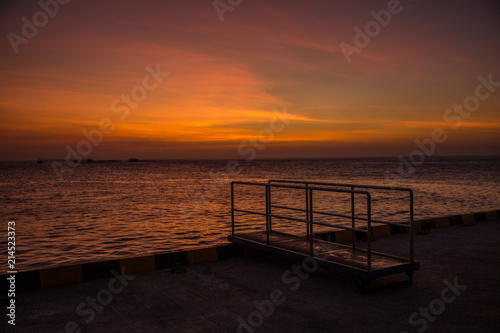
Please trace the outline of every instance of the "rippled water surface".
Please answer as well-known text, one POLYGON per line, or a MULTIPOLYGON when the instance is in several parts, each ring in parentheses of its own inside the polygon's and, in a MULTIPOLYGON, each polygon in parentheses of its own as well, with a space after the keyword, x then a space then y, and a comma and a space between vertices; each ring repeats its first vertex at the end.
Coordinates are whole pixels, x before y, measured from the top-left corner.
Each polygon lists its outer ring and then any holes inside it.
MULTIPOLYGON (((230 180, 253 181, 265 181, 269 179, 308 180, 390 186, 385 172, 397 173, 400 165, 396 158, 366 159, 255 160, 251 163, 241 162, 239 174, 227 178, 228 161, 149 161, 81 164, 65 174, 64 180, 59 182, 49 162, 41 164, 30 162, 0 162, 1 237, 2 253, 6 259, 7 221, 14 220, 16 224, 16 247, 17 269, 23 269, 86 260, 91 260, 187 248, 224 242, 231 229, 230 180)), ((406 174, 396 185, 413 188, 415 194, 415 219, 500 209, 500 157, 470 158, 435 158, 428 160, 411 175, 406 174)), ((373 198, 373 217, 400 222, 407 217, 408 206, 405 195, 377 191, 373 198)), ((325 211, 350 212, 350 196, 337 193, 314 194, 315 208, 325 211)), ((236 186, 237 208, 263 210, 264 189, 247 189, 236 186)), ((272 200, 302 209, 305 197, 303 191, 275 189, 272 200)), ((236 216, 240 230, 252 230, 262 225, 262 218, 255 216, 236 216)), ((364 200, 360 197, 356 199, 356 207, 362 217, 364 200)), ((276 222, 278 226, 299 228, 292 223, 276 222)), ((1 260, 0 269, 6 270, 6 260, 1 260)))

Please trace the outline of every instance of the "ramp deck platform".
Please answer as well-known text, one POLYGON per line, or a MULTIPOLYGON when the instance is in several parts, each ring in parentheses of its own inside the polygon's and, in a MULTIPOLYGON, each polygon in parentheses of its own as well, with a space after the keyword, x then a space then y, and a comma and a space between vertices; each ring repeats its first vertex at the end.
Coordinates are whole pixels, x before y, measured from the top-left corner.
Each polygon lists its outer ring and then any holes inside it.
POLYGON ((411 283, 414 271, 419 270, 419 263, 413 259, 413 195, 411 189, 361 185, 350 185, 310 182, 286 181, 280 180, 266 183, 246 182, 231 182, 232 234, 228 236, 228 240, 234 243, 264 251, 297 259, 314 258, 319 266, 351 275, 356 281, 362 291, 371 290, 370 284, 373 280, 390 275, 405 273, 409 279, 389 284, 411 283), (398 223, 376 220, 377 223, 395 224, 408 228, 410 237, 410 256, 406 258, 373 251, 371 244, 371 214, 371 194, 367 191, 356 190, 357 187, 396 191, 408 191, 410 195, 409 223, 398 223), (313 191, 332 192, 347 194, 351 197, 352 214, 348 216, 324 211, 318 211, 313 208, 313 191), (256 211, 253 207, 259 207, 256 202, 246 202, 246 206, 251 206, 252 210, 235 208, 234 185, 265 187, 265 212, 256 211), (348 245, 321 240, 314 237, 314 225, 351 230, 353 236, 352 243, 348 245), (292 192, 296 190, 305 191, 305 209, 299 209, 295 207, 287 207, 280 203, 272 203, 272 188, 279 188, 292 192), (258 215, 265 217, 265 230, 249 232, 245 230, 236 231, 235 220, 235 213, 258 215), (304 224, 307 231, 305 235, 299 235, 273 230, 273 220, 287 220, 304 224), (330 216, 346 218, 352 223, 352 227, 345 224, 318 222, 312 218, 316 215, 330 216), (356 214, 354 203, 355 194, 366 196, 366 213, 363 218, 356 214), (273 213, 273 209, 297 211, 306 213, 305 220, 294 216, 273 213), (356 233, 366 233, 366 246, 356 246, 356 233), (362 220, 364 225, 356 227, 356 220, 362 220), (275 184, 279 182, 289 184, 275 184), (351 189, 340 188, 346 186, 351 189))
MULTIPOLYGON (((351 246, 314 239, 313 244, 314 257, 320 266, 352 275, 366 282, 385 276, 401 273, 407 273, 411 279, 413 272, 419 269, 419 262, 411 262, 407 259, 371 251, 371 270, 368 270, 367 259, 368 255, 367 250, 359 248, 352 248, 351 246)), ((307 238, 275 231, 271 231, 269 235, 270 240, 268 246, 266 242, 266 232, 257 232, 237 234, 233 236, 229 234, 228 239, 233 243, 284 256, 300 259, 310 256, 310 242, 307 238)))

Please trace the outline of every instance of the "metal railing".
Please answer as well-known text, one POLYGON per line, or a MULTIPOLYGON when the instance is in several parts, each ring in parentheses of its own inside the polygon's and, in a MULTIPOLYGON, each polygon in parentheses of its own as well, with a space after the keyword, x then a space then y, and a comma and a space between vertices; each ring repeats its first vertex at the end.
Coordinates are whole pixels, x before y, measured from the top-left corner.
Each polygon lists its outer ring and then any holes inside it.
MULTIPOLYGON (((413 251, 414 245, 414 235, 413 231, 414 215, 414 199, 413 190, 409 188, 399 187, 394 187, 370 185, 350 184, 323 182, 308 181, 286 180, 278 180, 274 179, 272 180, 268 180, 268 183, 297 184, 302 184, 307 187, 310 185, 318 186, 339 187, 347 187, 352 190, 359 189, 371 189, 385 191, 408 192, 409 196, 409 219, 408 224, 398 223, 373 219, 370 217, 371 222, 397 226, 409 229, 410 237, 410 261, 414 262, 414 255, 413 251)), ((355 204, 353 194, 351 196, 351 216, 340 214, 323 213, 319 212, 316 213, 346 218, 351 218, 353 229, 355 226, 355 220, 368 220, 365 218, 355 216, 355 204)), ((353 231, 352 238, 353 249, 356 239, 356 235, 353 231)), ((291 209, 289 208, 270 204, 270 208, 274 207, 276 208, 291 209)))
MULTIPOLYGON (((278 184, 253 182, 233 181, 231 184, 231 208, 232 230, 232 235, 235 236, 235 212, 258 215, 266 217, 266 244, 270 246, 270 234, 272 230, 272 218, 276 218, 304 223, 306 224, 307 238, 309 241, 309 248, 310 256, 314 256, 314 225, 320 225, 328 227, 344 229, 350 230, 354 232, 367 233, 367 270, 371 270, 371 233, 371 194, 367 191, 311 186, 283 184, 278 184), (341 225, 322 222, 314 221, 314 214, 318 214, 334 216, 341 216, 338 214, 316 211, 314 209, 314 198, 313 194, 315 191, 328 192, 345 193, 350 195, 353 201, 356 194, 366 196, 366 215, 367 229, 356 228, 354 224, 353 227, 349 227, 341 225), (234 191, 235 185, 239 185, 256 186, 265 188, 265 213, 251 210, 235 208, 234 191), (283 188, 305 190, 306 194, 306 208, 302 209, 276 205, 272 205, 271 200, 271 188, 283 188), (302 219, 288 216, 280 215, 272 213, 272 207, 278 207, 298 211, 302 211, 306 213, 306 219, 302 219)), ((348 218, 357 219, 354 215, 348 218)))
POLYGON ((235 236, 235 212, 258 215, 266 217, 266 244, 270 246, 270 234, 273 229, 273 218, 298 222, 306 224, 306 237, 309 241, 309 252, 313 257, 314 225, 318 225, 352 231, 352 248, 355 249, 356 236, 356 232, 362 233, 366 234, 367 250, 367 267, 369 272, 371 270, 372 234, 372 222, 401 227, 409 229, 410 235, 410 262, 414 263, 413 250, 413 191, 408 188, 397 188, 381 186, 346 184, 306 181, 282 180, 269 180, 267 183, 235 181, 231 183, 231 205, 232 235, 235 236), (369 191, 359 189, 368 189, 394 191, 401 191, 409 193, 409 223, 406 224, 372 219, 372 196, 369 191), (350 195, 351 207, 351 214, 348 215, 316 210, 314 208, 314 198, 313 193, 317 191, 343 193, 350 195), (265 188, 265 212, 245 209, 239 209, 235 208, 235 200, 234 189, 235 185, 257 186, 265 188), (277 204, 273 204, 272 199, 272 189, 275 188, 305 190, 305 208, 288 207, 284 205, 277 204), (319 215, 337 217, 348 219, 351 221, 351 226, 334 223, 329 223, 314 221, 314 215, 319 215), (362 195, 366 197, 366 217, 361 217, 356 215, 355 195, 362 195), (282 215, 273 213, 273 208, 301 212, 305 212, 305 219, 282 215), (366 221, 366 229, 356 227, 356 220, 366 221), (347 187, 347 189, 341 187, 347 187))

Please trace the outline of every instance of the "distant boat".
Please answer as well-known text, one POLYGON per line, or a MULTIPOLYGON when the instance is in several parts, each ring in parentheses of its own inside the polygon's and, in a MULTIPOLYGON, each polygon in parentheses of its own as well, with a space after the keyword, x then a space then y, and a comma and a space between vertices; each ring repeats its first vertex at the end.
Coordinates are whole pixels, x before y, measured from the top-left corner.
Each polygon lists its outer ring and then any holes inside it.
POLYGON ((137 162, 140 160, 136 158, 131 158, 127 161, 132 162, 137 162))
POLYGON ((43 164, 43 160, 42 159, 38 159, 37 162, 37 164, 43 164))

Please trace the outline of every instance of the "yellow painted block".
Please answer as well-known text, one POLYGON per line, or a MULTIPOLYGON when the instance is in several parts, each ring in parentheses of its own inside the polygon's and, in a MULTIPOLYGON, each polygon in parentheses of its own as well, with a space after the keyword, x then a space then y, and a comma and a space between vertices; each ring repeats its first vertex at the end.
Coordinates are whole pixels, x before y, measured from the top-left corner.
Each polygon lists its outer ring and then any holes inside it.
POLYGON ((39 271, 40 277, 40 282, 41 288, 46 288, 64 285, 75 283, 83 282, 82 265, 73 265, 71 266, 66 266, 43 269, 39 271))
POLYGON ((187 255, 188 263, 191 264, 200 263, 205 262, 216 261, 218 257, 217 255, 217 251, 215 247, 210 247, 212 248, 208 248, 192 250, 187 251, 187 255))
POLYGON ((450 222, 448 217, 444 217, 446 218, 438 218, 434 220, 435 224, 436 229, 437 228, 450 226, 450 222))
POLYGON ((336 242, 340 243, 350 241, 352 241, 352 231, 350 230, 342 230, 340 231, 336 231, 335 234, 335 238, 336 242))
POLYGON ((467 215, 462 215, 462 223, 463 225, 474 224, 475 222, 474 215, 472 214, 465 214, 467 215))
POLYGON ((497 211, 490 211, 485 213, 486 217, 486 220, 489 221, 498 219, 498 216, 497 211))
POLYGON ((130 273, 138 273, 143 272, 152 271, 156 270, 155 256, 151 255, 150 256, 140 257, 121 259, 120 262, 120 266, 121 270, 125 269, 125 272, 130 273))
POLYGON ((389 235, 391 234, 390 227, 389 225, 378 225, 373 227, 372 228, 372 232, 375 237, 377 237, 389 235))

